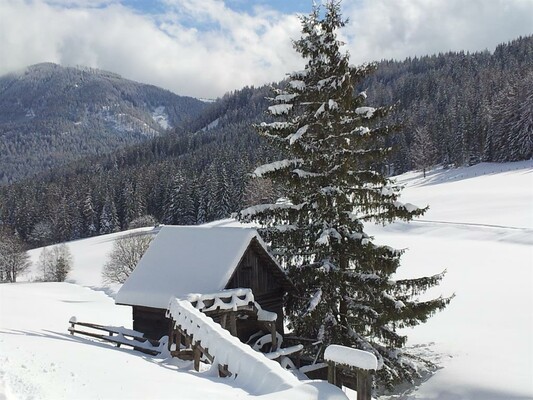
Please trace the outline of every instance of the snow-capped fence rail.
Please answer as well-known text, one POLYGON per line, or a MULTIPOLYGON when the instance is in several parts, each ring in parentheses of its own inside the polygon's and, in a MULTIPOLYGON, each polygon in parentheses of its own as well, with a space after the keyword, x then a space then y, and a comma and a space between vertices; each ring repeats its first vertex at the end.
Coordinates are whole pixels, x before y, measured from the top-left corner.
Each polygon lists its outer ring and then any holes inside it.
POLYGON ((197 309, 188 300, 172 299, 168 308, 167 317, 171 318, 174 330, 170 338, 171 348, 171 353, 180 356, 187 355, 179 348, 182 336, 184 336, 186 348, 191 346, 195 369, 198 369, 200 360, 203 354, 212 364, 217 365, 222 376, 231 376, 254 394, 259 395, 280 391, 294 387, 299 384, 297 378, 275 361, 270 360, 263 354, 254 350, 249 346, 243 343, 211 318, 197 309))
POLYGON ((338 378, 338 368, 345 369, 354 370, 356 374, 357 386, 357 400, 371 400, 372 384, 372 377, 373 373, 377 368, 377 359, 375 355, 369 352, 339 345, 330 345, 325 349, 324 358, 328 364, 328 382, 341 387, 342 383, 338 378))
POLYGON ((71 335, 78 334, 95 338, 105 341, 113 343, 118 347, 122 345, 133 347, 134 349, 147 354, 154 355, 159 355, 166 344, 159 341, 145 338, 141 332, 136 331, 122 327, 105 326, 86 322, 78 322, 76 317, 71 317, 69 321, 70 326, 68 329, 71 335), (76 326, 89 328, 92 330, 107 332, 107 335, 76 329, 76 326))
POLYGON ((270 332, 271 339, 269 343, 271 344, 271 351, 275 351, 281 344, 281 340, 278 340, 278 335, 276 331, 276 327, 277 313, 263 310, 260 304, 255 301, 253 293, 250 288, 237 288, 233 289, 227 289, 216 293, 206 294, 189 294, 186 298, 196 309, 216 320, 219 320, 221 326, 229 331, 233 336, 237 336, 237 317, 251 318, 256 318, 258 322, 266 331, 270 332))

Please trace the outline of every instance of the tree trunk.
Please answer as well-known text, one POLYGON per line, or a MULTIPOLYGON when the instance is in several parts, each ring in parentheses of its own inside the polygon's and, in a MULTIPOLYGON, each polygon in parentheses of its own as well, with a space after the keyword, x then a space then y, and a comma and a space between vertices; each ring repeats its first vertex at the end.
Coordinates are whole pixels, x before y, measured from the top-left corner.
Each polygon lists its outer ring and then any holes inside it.
MULTIPOLYGON (((347 293, 345 285, 340 285, 340 291, 339 314, 339 319, 342 327, 348 327, 348 322, 347 318, 348 312, 348 303, 346 299, 347 293)), ((348 259, 344 254, 340 256, 339 263, 340 270, 344 272, 348 269, 348 259)))

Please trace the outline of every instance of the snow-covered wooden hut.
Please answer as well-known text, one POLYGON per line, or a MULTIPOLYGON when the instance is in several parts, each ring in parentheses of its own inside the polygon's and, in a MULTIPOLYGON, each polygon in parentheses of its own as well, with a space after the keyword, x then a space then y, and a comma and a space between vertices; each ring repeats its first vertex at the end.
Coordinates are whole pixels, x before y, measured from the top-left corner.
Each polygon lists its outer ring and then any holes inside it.
MULTIPOLYGON (((283 333, 283 295, 294 287, 275 259, 271 256, 256 230, 243 228, 231 227, 163 226, 134 270, 117 294, 116 304, 133 306, 133 329, 145 333, 146 337, 157 339, 169 333, 169 321, 164 314, 172 298, 185 298, 190 294, 200 294, 215 293, 225 289, 242 288, 251 288, 256 301, 263 310, 277 313, 276 327, 279 333, 283 333)), ((247 339, 249 334, 254 333, 253 320, 238 320, 237 333, 241 339, 247 339)))

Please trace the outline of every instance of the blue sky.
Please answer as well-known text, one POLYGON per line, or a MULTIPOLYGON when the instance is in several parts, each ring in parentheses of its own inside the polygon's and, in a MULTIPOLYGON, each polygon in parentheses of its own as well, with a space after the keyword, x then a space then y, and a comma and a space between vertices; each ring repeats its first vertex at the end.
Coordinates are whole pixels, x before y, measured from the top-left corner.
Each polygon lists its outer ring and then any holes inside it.
MULTIPOLYGON (((294 51, 291 40, 300 37, 300 25, 296 14, 309 13, 313 0, 159 0, 0 0, 0 74, 42 62, 53 62, 64 65, 84 65, 116 72, 127 78, 164 87, 179 94, 208 98, 214 98, 247 85, 259 85, 283 79, 288 72, 304 68, 304 61, 294 51)), ((353 64, 388 59, 397 59, 449 51, 466 51, 493 50, 497 44, 522 36, 533 34, 533 0, 342 0, 342 14, 351 21, 339 34, 345 42, 353 64)))
POLYGON ((308 13, 310 9, 312 2, 308 0, 258 0, 254 1, 238 0, 231 0, 233 1, 228 1, 228 5, 233 8, 249 12, 254 5, 257 6, 257 5, 270 7, 284 13, 308 13))
MULTIPOLYGON (((237 11, 251 13, 255 7, 264 7, 273 9, 283 13, 308 13, 312 4, 311 0, 238 0, 226 0, 226 5, 232 9, 237 11)), ((122 3, 144 13, 158 13, 164 10, 163 2, 146 0, 129 0, 122 3)))

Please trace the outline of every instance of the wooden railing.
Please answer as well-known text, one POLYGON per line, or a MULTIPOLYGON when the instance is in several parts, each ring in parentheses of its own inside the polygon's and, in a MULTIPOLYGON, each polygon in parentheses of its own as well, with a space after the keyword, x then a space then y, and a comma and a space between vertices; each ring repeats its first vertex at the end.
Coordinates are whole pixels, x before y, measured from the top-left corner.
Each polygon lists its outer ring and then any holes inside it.
POLYGON ((135 350, 137 350, 146 354, 157 355, 161 353, 159 341, 145 338, 142 333, 121 327, 106 326, 84 322, 78 322, 74 317, 69 320, 70 327, 68 329, 71 335, 77 334, 96 338, 104 341, 114 343, 118 348, 122 345, 131 347, 135 350), (77 327, 84 327, 89 328, 94 331, 100 331, 107 332, 107 335, 80 329, 77 327))

